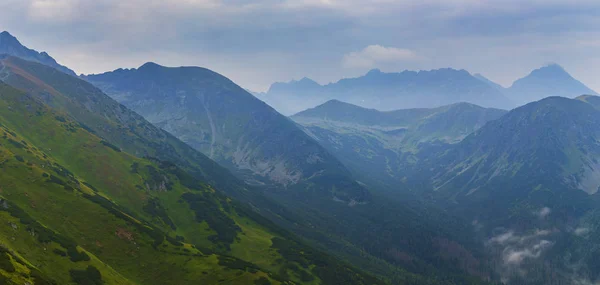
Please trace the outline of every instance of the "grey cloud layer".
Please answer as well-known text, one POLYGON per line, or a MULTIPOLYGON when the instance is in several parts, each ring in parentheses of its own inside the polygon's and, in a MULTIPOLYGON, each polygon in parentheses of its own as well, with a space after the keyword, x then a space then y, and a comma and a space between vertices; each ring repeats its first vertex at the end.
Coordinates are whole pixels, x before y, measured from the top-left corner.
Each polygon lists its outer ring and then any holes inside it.
POLYGON ((450 66, 482 73, 505 84, 546 62, 559 62, 577 77, 594 88, 596 74, 600 73, 600 43, 596 39, 600 33, 600 4, 595 1, 533 1, 499 0, 495 1, 451 0, 400 1, 384 0, 365 1, 359 0, 289 0, 285 1, 213 0, 124 1, 110 0, 6 0, 0 3, 0 29, 9 30, 30 47, 47 50, 61 62, 82 73, 100 72, 121 67, 134 67, 150 60, 169 65, 201 65, 225 74, 243 86, 252 89, 266 89, 271 82, 309 76, 322 83, 360 74, 373 66, 385 70, 426 69, 450 66))

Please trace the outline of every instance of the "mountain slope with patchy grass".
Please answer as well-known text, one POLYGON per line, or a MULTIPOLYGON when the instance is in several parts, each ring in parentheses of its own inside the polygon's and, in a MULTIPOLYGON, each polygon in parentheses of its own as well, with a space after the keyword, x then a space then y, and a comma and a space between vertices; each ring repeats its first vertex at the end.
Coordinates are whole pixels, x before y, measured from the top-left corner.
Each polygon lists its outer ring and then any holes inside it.
POLYGON ((34 98, 7 85, 0 84, 0 168, 0 213, 7 222, 0 233, 5 271, 0 268, 0 275, 11 282, 32 281, 36 284, 78 284, 185 284, 269 284, 290 283, 329 284, 338 279, 348 284, 375 284, 379 281, 304 245, 270 223, 224 195, 221 191, 192 177, 173 164, 153 158, 138 158, 124 152, 118 147, 89 132, 63 112, 53 110, 34 98))

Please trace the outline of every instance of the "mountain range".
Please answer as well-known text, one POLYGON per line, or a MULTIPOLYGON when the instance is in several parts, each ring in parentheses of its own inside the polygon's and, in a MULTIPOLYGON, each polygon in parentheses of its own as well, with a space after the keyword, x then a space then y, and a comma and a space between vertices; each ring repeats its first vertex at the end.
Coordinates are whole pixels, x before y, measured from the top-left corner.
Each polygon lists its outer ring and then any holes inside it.
MULTIPOLYGON (((0 121, 5 131, 4 154, 6 166, 15 172, 2 172, 2 207, 16 220, 8 227, 26 230, 31 236, 41 230, 44 237, 53 232, 61 235, 31 243, 13 242, 10 229, 0 231, 5 271, 0 270, 0 276, 11 283, 28 282, 34 284, 55 284, 186 284, 192 282, 244 284, 377 284, 381 282, 399 284, 448 284, 461 283, 484 284, 489 272, 479 260, 485 260, 479 246, 466 235, 461 224, 440 222, 455 219, 432 208, 425 216, 412 206, 397 204, 353 181, 348 170, 290 120, 276 113, 265 115, 293 135, 281 142, 299 148, 305 145, 331 157, 328 163, 319 162, 319 167, 341 171, 328 180, 310 178, 295 185, 280 185, 275 181, 248 185, 206 156, 148 121, 84 80, 58 71, 54 67, 4 54, 0 59, 3 85, 2 97, 6 100, 0 121), (32 248, 53 245, 51 240, 57 240, 61 247, 50 247, 56 254, 49 257, 42 253, 22 254, 32 248), (47 169, 49 164, 36 161, 31 155, 57 162, 54 169, 44 175, 35 168, 47 169), (43 192, 54 184, 67 190, 59 195, 43 192), (357 189, 368 195, 363 201, 349 196, 357 189), (29 184, 37 179, 29 173, 42 176, 40 187, 29 184), (48 198, 55 199, 46 207, 39 206, 48 198), (71 255, 74 263, 59 259, 71 255), (143 274, 143 270, 150 270, 161 275, 143 274), (297 238, 279 226, 302 236, 297 238), (74 209, 87 209, 84 214, 74 209), (172 266, 160 266, 167 262, 172 266)), ((246 93, 242 93, 228 80, 208 70, 191 68, 194 74, 218 86, 212 91, 230 99, 227 108, 239 108, 242 115, 249 111, 242 105, 260 103, 253 114, 271 109, 246 93), (227 95, 224 86, 232 88, 234 95, 227 95)), ((228 165, 240 178, 248 179, 246 175, 228 165)))
POLYGON ((389 188, 394 188, 407 178, 405 171, 422 150, 460 142, 464 138, 488 122, 504 115, 506 111, 498 109, 484 108, 468 103, 460 103, 434 108, 404 109, 384 112, 373 109, 368 109, 332 99, 326 103, 291 116, 294 121, 303 126, 304 130, 348 166, 358 178, 364 181, 368 180, 380 184, 387 184, 389 188))
MULTIPOLYGON (((6 284, 187 284, 228 282, 232 284, 347 283, 377 284, 381 281, 311 247, 267 220, 250 207, 226 196, 251 197, 255 207, 261 207, 261 213, 267 216, 269 201, 210 159, 118 103, 87 82, 44 65, 4 54, 0 61, 3 81, 0 85, 0 133, 4 133, 0 143, 0 214, 4 222, 0 231, 0 282, 6 284)), ((273 215, 289 219, 294 217, 280 211, 273 215)))
POLYGON ((308 78, 286 83, 273 83, 267 92, 254 94, 260 99, 266 102, 283 114, 290 115, 321 104, 331 99, 335 99, 368 108, 373 108, 384 111, 411 108, 431 108, 461 102, 502 109, 509 109, 550 96, 574 97, 585 94, 597 95, 597 93, 572 77, 561 67, 554 63, 535 70, 529 75, 514 82, 511 87, 505 88, 480 74, 473 75, 466 71, 447 68, 425 71, 405 71, 398 73, 388 73, 375 69, 359 77, 342 79, 334 83, 321 85, 308 78))
MULTIPOLYGON (((305 226, 299 226, 297 222, 288 226, 291 230, 312 240, 323 247, 343 252, 343 256, 356 261, 361 254, 361 266, 365 266, 366 261, 365 254, 382 259, 385 265, 402 261, 388 251, 400 251, 411 256, 411 262, 403 264, 414 272, 433 267, 432 263, 441 248, 425 253, 420 250, 431 246, 437 236, 434 232, 415 230, 409 234, 405 233, 413 223, 432 223, 431 228, 441 227, 428 219, 438 214, 432 209, 431 216, 423 217, 406 205, 393 205, 378 195, 374 196, 365 185, 357 182, 352 172, 324 147, 307 134, 296 124, 253 96, 230 80, 210 70, 197 67, 185 67, 171 68, 148 62, 137 69, 120 69, 107 73, 81 77, 101 88, 112 97, 218 162, 249 183, 260 187, 267 196, 304 219, 305 226), (396 240, 381 237, 382 232, 402 235, 408 240, 415 240, 420 236, 422 240, 419 245, 397 244, 396 240), (366 216, 380 217, 385 216, 398 221, 399 225, 373 224, 373 219, 366 216), (366 226, 371 228, 370 239, 356 233, 366 226), (357 248, 370 248, 361 253, 357 248), (431 239, 422 239, 423 234, 431 239)), ((455 229, 438 229, 449 233, 444 238, 468 243, 470 238, 460 236, 455 229)), ((444 267, 452 266, 449 258, 442 261, 444 267)), ((483 270, 477 265, 469 269, 474 271, 483 270)))
POLYGON ((9 273, 8 277, 0 272, 9 284, 24 282, 35 284, 179 284, 215 283, 230 279, 235 284, 262 282, 283 283, 287 281, 328 283, 341 278, 350 282, 379 283, 372 277, 359 273, 350 267, 305 246, 290 235, 224 195, 222 191, 194 178, 173 164, 153 158, 139 158, 122 151, 119 147, 99 137, 65 113, 48 107, 34 97, 2 83, 0 90, 2 100, 0 104, 3 137, 0 152, 2 159, 2 207, 0 211, 4 222, 1 230, 3 270, 9 273), (299 250, 305 253, 301 259, 293 258, 299 250), (309 270, 311 263, 323 269, 309 270))
POLYGON ((600 227, 599 191, 600 187, 600 98, 555 64, 539 69, 506 89, 480 75, 452 69, 416 72, 384 73, 375 69, 364 76, 322 86, 309 79, 274 85, 266 96, 299 90, 297 102, 316 104, 287 118, 222 75, 201 67, 165 67, 151 62, 134 69, 121 69, 97 75, 79 76, 61 70, 54 60, 43 62, 30 57, 39 53, 26 48, 14 39, 0 42, 0 124, 0 217, 5 223, 0 224, 0 284, 478 284, 594 284, 599 281, 600 227), (532 102, 507 111, 486 105, 519 100, 532 102), (395 108, 404 100, 410 104, 433 102, 433 106, 395 108), (324 98, 325 90, 335 90, 340 98, 324 98), (374 100, 364 103, 361 94, 371 94, 374 100), (544 95, 551 91, 571 98, 544 95))
POLYGON ((598 263, 592 256, 598 253, 598 243, 590 236, 597 232, 598 190, 600 186, 600 171, 598 167, 600 111, 593 104, 600 99, 594 96, 584 96, 573 99, 561 97, 549 97, 515 109, 496 120, 490 122, 444 152, 427 158, 414 173, 432 171, 427 174, 431 187, 429 191, 435 199, 453 210, 473 218, 475 224, 491 238, 488 245, 496 252, 498 260, 504 260, 499 271, 511 277, 514 283, 529 283, 533 280, 543 283, 556 282, 551 280, 562 280, 559 284, 577 284, 581 282, 596 282, 598 263), (524 237, 529 240, 502 239, 508 234, 518 239, 524 237))
POLYGON ((590 235, 596 232, 598 221, 598 192, 600 185, 598 162, 600 147, 599 110, 600 96, 584 95, 576 98, 550 97, 507 111, 488 109, 463 103, 432 109, 412 109, 384 112, 364 108, 337 101, 332 101, 292 116, 312 136, 346 164, 359 178, 369 184, 389 189, 389 193, 400 195, 397 190, 400 184, 412 193, 453 213, 472 220, 473 234, 479 235, 484 242, 497 273, 507 284, 583 284, 598 279, 594 272, 599 266, 592 256, 597 253, 598 244, 590 235))

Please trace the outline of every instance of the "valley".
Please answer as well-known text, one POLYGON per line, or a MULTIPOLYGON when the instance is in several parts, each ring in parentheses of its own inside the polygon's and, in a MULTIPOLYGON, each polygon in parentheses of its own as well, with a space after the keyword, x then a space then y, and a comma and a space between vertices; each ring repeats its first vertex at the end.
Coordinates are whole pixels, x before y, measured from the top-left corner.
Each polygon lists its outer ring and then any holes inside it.
MULTIPOLYGON (((325 55, 274 71, 261 65, 249 32, 247 50, 256 56, 221 57, 216 54, 239 47, 226 45, 226 33, 208 31, 220 45, 215 51, 207 47, 213 43, 197 41, 191 49, 169 41, 191 31, 166 25, 162 45, 129 46, 115 42, 80 45, 65 40, 63 49, 52 47, 68 65, 60 63, 47 53, 28 48, 6 30, 0 36, 0 285, 228 284, 487 285, 513 284, 592 285, 600 282, 600 190, 600 98, 596 92, 556 63, 546 63, 523 76, 516 76, 535 64, 521 65, 499 84, 480 73, 452 67, 422 69, 435 61, 410 50, 372 45, 339 56, 343 68, 320 65, 325 55), (201 52, 208 68, 177 63, 183 58, 201 52), (275 81, 261 92, 251 92, 258 77, 275 81), (305 66, 316 66, 310 77, 284 82, 278 80, 306 73, 305 66), (139 51, 129 59, 110 60, 111 55, 139 51), (413 64, 390 66, 381 62, 399 59, 413 64), (83 46, 95 49, 110 48, 93 56, 83 46), (163 47, 175 48, 169 52, 150 52, 163 47), (94 70, 79 75, 74 70, 94 70)), ((235 3, 240 9, 222 16, 224 26, 236 24, 231 15, 243 16, 247 9, 264 10, 264 5, 235 3)), ((298 5, 285 2, 284 9, 316 9, 314 5, 327 5, 332 11, 339 8, 340 2, 298 5)), ((271 64, 297 60, 288 54, 268 57, 271 64)), ((23 37, 34 44, 44 41, 34 32, 23 37)), ((496 75, 508 71, 472 65, 496 75)), ((308 23, 291 37, 307 36, 308 23)), ((202 9, 233 5, 216 1, 202 9)), ((140 17, 141 24, 159 21, 140 17)))

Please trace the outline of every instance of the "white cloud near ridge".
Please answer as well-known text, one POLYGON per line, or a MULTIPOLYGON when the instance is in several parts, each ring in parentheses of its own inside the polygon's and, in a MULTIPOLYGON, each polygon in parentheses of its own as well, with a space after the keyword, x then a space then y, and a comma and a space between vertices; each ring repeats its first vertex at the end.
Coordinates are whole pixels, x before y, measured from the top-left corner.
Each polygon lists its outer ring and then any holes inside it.
POLYGON ((379 45, 370 45, 359 51, 351 52, 345 55, 342 62, 343 66, 349 68, 370 68, 375 67, 380 64, 385 64, 417 60, 420 58, 413 50, 393 47, 387 47, 379 45))

